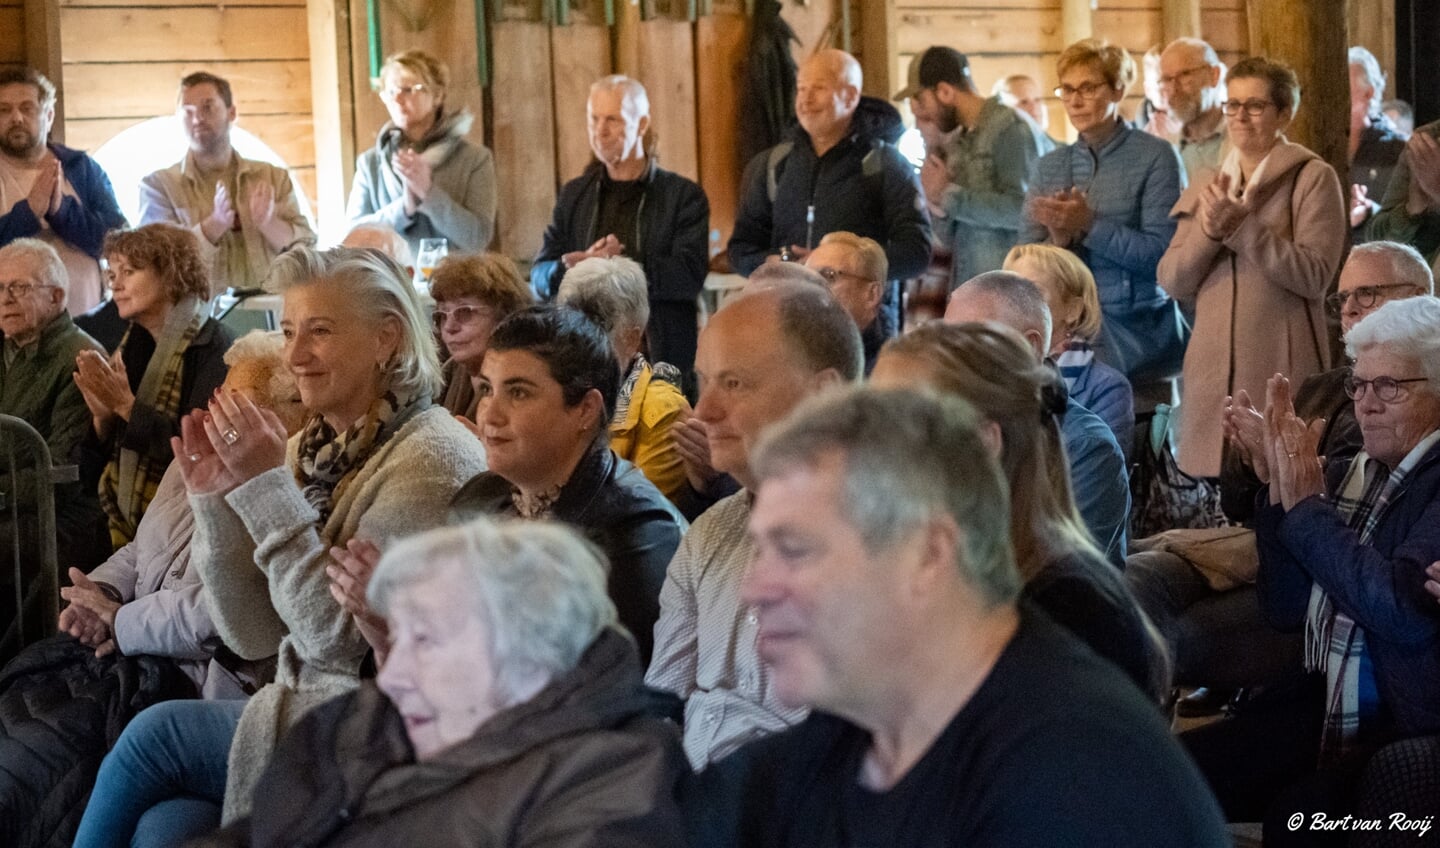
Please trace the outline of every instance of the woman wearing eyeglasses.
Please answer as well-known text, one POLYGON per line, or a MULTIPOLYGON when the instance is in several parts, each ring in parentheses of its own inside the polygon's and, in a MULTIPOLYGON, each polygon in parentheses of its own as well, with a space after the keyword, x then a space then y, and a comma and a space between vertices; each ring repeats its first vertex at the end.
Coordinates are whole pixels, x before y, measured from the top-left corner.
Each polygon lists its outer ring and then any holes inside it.
POLYGON ((1178 462, 1190 474, 1212 478, 1220 473, 1224 439, 1218 414, 1226 398, 1242 391, 1260 398, 1268 377, 1279 370, 1297 383, 1329 366, 1329 341, 1322 301, 1340 266, 1349 227, 1340 181, 1332 168, 1310 150, 1283 137, 1301 100, 1298 80, 1288 65, 1256 56, 1237 64, 1227 76, 1228 99, 1223 105, 1231 148, 1213 177, 1190 187, 1172 210, 1178 229, 1159 266, 1159 282, 1175 299, 1195 302, 1195 331, 1185 357, 1178 462))
POLYGON ((494 253, 446 256, 437 266, 431 278, 431 294, 437 303, 433 315, 436 331, 449 356, 442 369, 444 380, 440 403, 453 414, 474 422, 479 395, 480 370, 493 329, 512 313, 533 304, 531 290, 510 258, 494 253))
POLYGON ((453 251, 478 251, 487 248, 495 231, 496 181, 491 151, 466 139, 474 118, 467 110, 448 110, 445 105, 450 73, 444 63, 422 50, 409 50, 389 56, 380 73, 380 95, 391 117, 378 134, 376 145, 358 158, 346 215, 352 224, 376 221, 388 224, 406 238, 414 252, 423 238, 446 238, 453 251))
POLYGON ((1346 814, 1363 766, 1378 747, 1397 740, 1440 733, 1440 612, 1423 588, 1426 567, 1440 556, 1440 299, 1424 295, 1384 304, 1347 334, 1347 349, 1355 364, 1344 383, 1363 437, 1363 450, 1349 462, 1322 461, 1318 455, 1323 422, 1305 423, 1290 403, 1288 381, 1278 375, 1270 381, 1260 447, 1270 486, 1257 501, 1258 597, 1267 621, 1276 629, 1304 632, 1304 685, 1273 688, 1233 719, 1183 736, 1231 821, 1253 821, 1266 810, 1264 845, 1316 844, 1312 834, 1298 835, 1285 821, 1298 813, 1307 821, 1319 811, 1334 819, 1346 814))
POLYGON ((1080 138, 1041 158, 1027 194, 1020 243, 1044 242, 1073 251, 1090 269, 1096 280, 1104 323, 1095 345, 1097 358, 1124 373, 1134 387, 1139 408, 1170 401, 1170 380, 1177 373, 1185 344, 1175 304, 1157 284, 1154 269, 1175 231, 1168 214, 1184 183, 1179 153, 1167 142, 1132 127, 1120 115, 1121 102, 1136 76, 1135 62, 1123 48, 1101 40, 1085 39, 1069 46, 1059 57, 1057 94, 1080 138))

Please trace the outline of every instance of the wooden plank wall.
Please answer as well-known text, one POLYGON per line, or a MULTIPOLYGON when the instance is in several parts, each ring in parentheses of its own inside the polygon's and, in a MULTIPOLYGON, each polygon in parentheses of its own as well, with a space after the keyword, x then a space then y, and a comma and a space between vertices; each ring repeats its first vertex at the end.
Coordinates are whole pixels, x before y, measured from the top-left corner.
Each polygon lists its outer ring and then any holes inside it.
MULTIPOLYGON (((897 0, 897 62, 892 71, 896 80, 905 80, 912 57, 933 44, 946 44, 967 53, 978 85, 984 92, 1007 75, 1018 73, 1035 77, 1047 92, 1058 84, 1054 66, 1063 47, 1060 0, 897 0)), ((1161 0, 1098 0, 1092 14, 1094 33, 1127 47, 1138 63, 1145 51, 1162 40, 1161 0)), ((1202 36, 1213 44, 1227 63, 1232 63, 1245 51, 1247 39, 1243 0, 1202 0, 1202 36)), ((1070 131, 1062 105, 1055 98, 1046 98, 1050 114, 1050 133, 1059 137, 1070 131)), ((1141 95, 1139 81, 1130 93, 1133 109, 1141 95)))
POLYGON ((92 151, 118 132, 142 120, 173 113, 179 78, 192 71, 209 70, 231 81, 239 114, 238 125, 261 138, 290 164, 293 176, 313 202, 316 195, 307 16, 304 0, 228 0, 223 4, 205 4, 192 0, 59 0, 67 144, 92 151))
POLYGON ((24 20, 23 0, 0 0, 0 66, 24 65, 26 58, 26 35, 24 20))

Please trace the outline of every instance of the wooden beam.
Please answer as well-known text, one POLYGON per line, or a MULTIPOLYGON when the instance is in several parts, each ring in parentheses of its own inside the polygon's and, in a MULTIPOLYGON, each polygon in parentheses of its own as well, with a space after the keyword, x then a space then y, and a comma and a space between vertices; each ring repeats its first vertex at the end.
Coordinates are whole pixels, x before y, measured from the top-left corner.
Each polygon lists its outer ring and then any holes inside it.
POLYGON ((51 139, 61 143, 65 141, 64 94, 62 84, 63 68, 58 9, 56 0, 25 0, 23 7, 26 49, 25 54, 26 63, 43 74, 56 84, 58 91, 54 122, 51 129, 51 139))
POLYGON ((1167 44, 1181 37, 1201 37, 1202 30, 1201 17, 1202 12, 1200 0, 1164 0, 1161 8, 1163 42, 1167 44))
POLYGON ((1396 34, 1395 5, 1393 0, 1348 0, 1348 13, 1349 44, 1366 47, 1375 55, 1386 77, 1388 87, 1383 97, 1390 99, 1398 96, 1391 82, 1395 77, 1396 54, 1396 34))
POLYGON ((612 30, 613 47, 612 51, 615 73, 638 78, 642 72, 640 52, 640 17, 639 0, 615 0, 615 24, 612 30))
POLYGON ((1079 40, 1092 37, 1094 33, 1091 0, 1061 0, 1061 49, 1079 40))
POLYGON ((1246 0, 1251 54, 1283 60, 1296 70, 1304 94, 1302 104, 1288 133, 1290 139, 1310 148, 1331 164, 1342 177, 1348 173, 1347 139, 1349 119, 1349 91, 1346 53, 1347 49, 1346 0, 1246 0))
POLYGON ((902 78, 896 78, 894 70, 897 64, 898 48, 896 0, 868 0, 859 4, 859 55, 864 75, 864 93, 888 100, 902 85, 902 78))
POLYGON ((321 244, 329 244, 342 238, 346 227, 345 204, 355 162, 355 94, 351 72, 349 0, 310 0, 306 7, 310 46, 309 79, 314 131, 313 135, 316 193, 313 197, 321 244))

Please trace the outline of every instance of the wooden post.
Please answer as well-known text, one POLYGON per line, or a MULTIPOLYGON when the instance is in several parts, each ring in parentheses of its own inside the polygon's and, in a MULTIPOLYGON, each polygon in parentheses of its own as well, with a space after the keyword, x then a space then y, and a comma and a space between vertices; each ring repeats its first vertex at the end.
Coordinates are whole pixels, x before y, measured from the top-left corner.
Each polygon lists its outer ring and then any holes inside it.
POLYGON ((1343 175, 1348 173, 1347 139, 1349 120, 1349 97, 1347 59, 1346 0, 1246 0, 1251 54, 1285 61, 1299 76, 1302 92, 1301 106, 1288 133, 1289 138, 1312 149, 1343 175))
POLYGON ((899 57, 897 31, 896 0, 867 0, 860 4, 859 38, 860 52, 859 56, 864 74, 864 93, 887 100, 900 88, 906 72, 897 67, 899 57))
POLYGON ((346 221, 345 208, 347 194, 355 164, 355 94, 351 72, 349 0, 308 0, 307 9, 310 50, 310 67, 317 189, 315 201, 321 244, 329 244, 343 238, 346 221))
POLYGON ((639 0, 616 0, 615 25, 612 31, 614 68, 616 73, 638 78, 641 74, 640 41, 640 15, 639 0))
POLYGON ((1396 62, 1396 30, 1395 3, 1384 0, 1348 0, 1348 20, 1349 44, 1366 47, 1375 55, 1387 79, 1387 91, 1383 94, 1387 100, 1398 96, 1393 85, 1396 62))
POLYGON ((59 25, 59 12, 57 0, 25 0, 23 7, 25 42, 25 60, 29 66, 41 72, 55 84, 58 90, 55 118, 51 130, 51 139, 62 144, 65 138, 63 69, 59 25))
POLYGON ((1062 0, 1061 7, 1061 18, 1062 48, 1083 39, 1092 37, 1094 33, 1092 13, 1092 0, 1062 0))
POLYGON ((1168 44, 1178 38, 1185 37, 1201 37, 1201 0, 1164 0, 1162 7, 1162 38, 1164 43, 1168 44))

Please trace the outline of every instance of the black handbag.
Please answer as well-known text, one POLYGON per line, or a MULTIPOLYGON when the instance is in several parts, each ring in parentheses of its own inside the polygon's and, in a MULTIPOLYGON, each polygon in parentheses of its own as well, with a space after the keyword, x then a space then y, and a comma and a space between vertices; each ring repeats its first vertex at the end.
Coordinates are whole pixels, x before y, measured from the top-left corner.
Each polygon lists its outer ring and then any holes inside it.
POLYGON ((1131 538, 1142 539, 1167 530, 1217 528, 1231 525, 1221 507, 1220 489, 1216 481, 1192 476, 1180 469, 1170 446, 1169 434, 1172 409, 1166 404, 1157 406, 1149 421, 1149 437, 1138 445, 1130 479, 1132 502, 1130 525, 1131 538))

